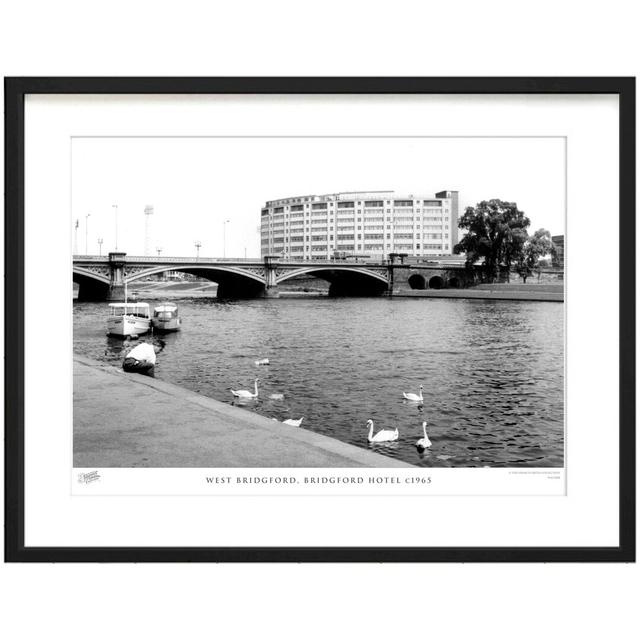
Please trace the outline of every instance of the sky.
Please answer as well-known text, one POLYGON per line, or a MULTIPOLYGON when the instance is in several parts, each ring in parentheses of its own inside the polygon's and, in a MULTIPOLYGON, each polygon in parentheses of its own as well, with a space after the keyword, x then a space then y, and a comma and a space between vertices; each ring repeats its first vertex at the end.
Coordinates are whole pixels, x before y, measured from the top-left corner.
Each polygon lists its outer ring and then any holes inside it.
POLYGON ((293 196, 364 190, 392 190, 402 194, 432 196, 440 190, 459 190, 460 212, 482 200, 497 198, 514 202, 531 220, 530 232, 543 227, 555 235, 565 233, 565 161, 564 138, 552 137, 529 138, 343 137, 206 137, 154 138, 86 137, 72 139, 71 231, 77 253, 104 254, 116 248, 116 204, 117 208, 117 249, 136 256, 145 254, 145 206, 152 205, 155 211, 149 218, 149 254, 171 256, 196 256, 195 242, 201 243, 200 256, 215 257, 258 257, 260 253, 260 211, 266 201, 293 196))

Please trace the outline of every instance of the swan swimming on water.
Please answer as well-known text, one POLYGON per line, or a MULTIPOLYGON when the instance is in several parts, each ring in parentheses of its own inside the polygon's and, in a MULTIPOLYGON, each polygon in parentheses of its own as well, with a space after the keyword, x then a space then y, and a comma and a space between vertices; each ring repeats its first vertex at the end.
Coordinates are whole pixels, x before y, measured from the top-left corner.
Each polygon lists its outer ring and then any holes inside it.
POLYGON ((426 427, 428 423, 424 420, 422 424, 424 437, 420 439, 416 442, 416 447, 420 450, 424 450, 432 446, 432 444, 427 434, 426 427))
POLYGON ((231 392, 234 396, 234 397, 247 399, 252 398, 258 398, 258 383, 259 379, 257 377, 254 382, 254 386, 255 392, 253 393, 247 390, 240 390, 236 391, 231 388, 231 392))
POLYGON ((299 427, 303 421, 304 417, 301 417, 301 418, 297 420, 291 419, 287 419, 283 421, 283 423, 292 426, 299 427))
POLYGON ((423 395, 422 391, 423 389, 423 385, 420 385, 419 390, 419 394, 409 393, 407 393, 403 392, 403 398, 406 400, 414 402, 418 402, 422 403, 423 401, 423 395))
POLYGON ((383 429, 379 431, 373 436, 373 431, 374 425, 373 420, 369 419, 367 425, 369 428, 368 440, 370 443, 387 442, 394 441, 398 439, 399 435, 398 429, 392 430, 388 429, 388 430, 383 429))

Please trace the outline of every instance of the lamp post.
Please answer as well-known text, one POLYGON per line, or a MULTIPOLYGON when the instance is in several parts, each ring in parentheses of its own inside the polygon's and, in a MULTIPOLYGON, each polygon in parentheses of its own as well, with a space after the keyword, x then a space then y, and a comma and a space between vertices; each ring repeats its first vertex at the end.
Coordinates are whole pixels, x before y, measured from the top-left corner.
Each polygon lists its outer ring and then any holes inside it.
POLYGON ((199 259, 199 252, 202 245, 200 241, 197 241, 193 244, 195 244, 196 250, 197 251, 196 260, 197 262, 199 259))
POLYGON ((226 225, 230 220, 229 221, 228 219, 223 221, 223 258, 227 257, 226 256, 226 225))
POLYGON ((118 248, 118 206, 119 205, 115 204, 111 206, 114 208, 115 214, 115 249, 117 252, 118 248))
POLYGON ((80 220, 76 219, 74 227, 74 254, 78 254, 78 233, 79 221, 80 220))
POLYGON ((85 255, 88 255, 88 218, 92 215, 88 212, 85 216, 85 255))
POLYGON ((159 257, 162 251, 162 248, 160 247, 156 247, 157 254, 159 257))
POLYGON ((103 242, 103 238, 98 238, 97 242, 99 246, 99 254, 101 257, 101 249, 103 242))
POLYGON ((154 209, 153 205, 147 205, 144 210, 145 220, 145 235, 144 254, 145 256, 150 255, 150 216, 154 214, 154 209))

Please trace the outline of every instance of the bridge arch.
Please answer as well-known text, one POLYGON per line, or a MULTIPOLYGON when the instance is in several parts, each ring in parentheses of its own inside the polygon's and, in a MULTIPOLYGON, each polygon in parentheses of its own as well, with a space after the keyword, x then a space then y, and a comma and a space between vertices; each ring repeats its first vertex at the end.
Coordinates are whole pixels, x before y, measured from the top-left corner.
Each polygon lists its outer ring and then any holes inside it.
POLYGON ((199 265, 185 264, 166 265, 148 268, 125 276, 125 280, 128 284, 147 277, 170 271, 179 271, 207 279, 218 284, 218 297, 230 297, 239 298, 260 296, 265 290, 265 279, 262 270, 251 270, 229 265, 212 263, 199 265))
POLYGON ((379 295, 387 291, 389 284, 387 275, 363 267, 332 265, 330 266, 307 266, 288 270, 276 277, 276 284, 281 284, 296 276, 303 275, 310 275, 330 282, 329 295, 334 296, 348 295, 353 296, 361 296, 379 295))
POLYGON ((430 278, 428 284, 430 289, 442 289, 445 283, 443 277, 439 275, 435 275, 430 278))
POLYGON ((408 279, 408 283, 411 289, 423 290, 427 288, 427 283, 425 278, 423 275, 414 273, 415 274, 410 275, 408 279))
POLYGON ((108 296, 110 285, 110 280, 108 276, 101 274, 79 266, 74 266, 72 280, 79 286, 78 297, 78 301, 94 301, 105 300, 108 296))

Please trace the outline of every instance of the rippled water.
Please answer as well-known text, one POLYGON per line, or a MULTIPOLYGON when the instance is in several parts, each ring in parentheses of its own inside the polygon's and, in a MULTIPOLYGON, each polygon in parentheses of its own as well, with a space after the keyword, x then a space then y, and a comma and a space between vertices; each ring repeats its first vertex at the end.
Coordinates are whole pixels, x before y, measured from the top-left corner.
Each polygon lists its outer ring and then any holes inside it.
MULTIPOLYGON (((219 302, 213 299, 178 300, 184 330, 163 337, 167 345, 158 357, 155 376, 231 404, 233 399, 229 389, 252 389, 254 377, 260 377, 260 399, 245 407, 278 420, 304 417, 304 428, 422 466, 563 466, 564 437, 563 416, 563 303, 435 299, 327 298, 219 302), (368 445, 366 423, 368 418, 375 420, 375 429, 399 427, 400 439, 390 444, 368 445), (424 408, 402 401, 402 391, 417 392, 420 384, 424 385, 424 408), (421 455, 414 444, 422 436, 421 423, 426 418, 432 447, 421 455), (255 359, 269 358, 270 366, 255 366, 255 359), (284 400, 269 399, 271 394, 284 394, 284 400)), ((124 342, 105 335, 106 303, 75 303, 74 308, 74 347, 76 352, 100 360, 120 363, 124 342)))

